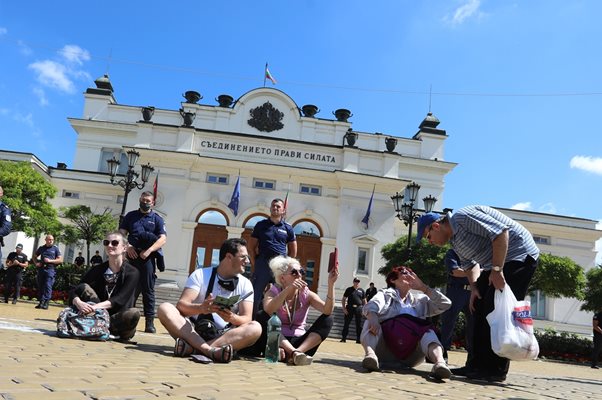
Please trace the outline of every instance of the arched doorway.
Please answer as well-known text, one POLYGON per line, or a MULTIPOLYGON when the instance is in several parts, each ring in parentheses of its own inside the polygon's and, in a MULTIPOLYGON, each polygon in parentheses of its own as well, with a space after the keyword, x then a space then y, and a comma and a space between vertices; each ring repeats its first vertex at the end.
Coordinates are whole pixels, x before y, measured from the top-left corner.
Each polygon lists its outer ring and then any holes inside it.
MULTIPOLYGON (((244 230, 241 236, 244 240, 245 239, 248 243, 255 226, 258 222, 267 218, 268 218, 268 215, 262 214, 252 214, 247 218, 243 224, 244 230)), ((255 260, 255 251, 252 249, 247 249, 250 256, 250 264, 246 268, 246 272, 250 277, 254 270, 255 260)))
POLYGON ((219 249, 228 236, 227 227, 229 224, 227 217, 220 210, 214 209, 206 209, 201 212, 197 218, 198 223, 194 232, 189 269, 189 273, 200 267, 217 266, 219 263, 219 249))
POLYGON ((312 291, 317 292, 319 284, 321 253, 322 244, 320 238, 322 235, 322 230, 316 223, 310 220, 298 220, 293 226, 297 242, 297 259, 299 259, 301 266, 306 270, 306 281, 309 287, 312 291))

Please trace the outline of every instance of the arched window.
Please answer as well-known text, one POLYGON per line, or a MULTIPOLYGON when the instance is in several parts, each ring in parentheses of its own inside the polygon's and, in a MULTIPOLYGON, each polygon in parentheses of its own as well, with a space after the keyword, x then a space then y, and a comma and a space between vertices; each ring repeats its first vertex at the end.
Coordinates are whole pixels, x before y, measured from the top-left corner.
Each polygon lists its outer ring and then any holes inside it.
POLYGON ((221 213, 220 211, 216 210, 207 210, 200 215, 197 221, 199 223, 207 224, 211 225, 228 226, 228 222, 226 216, 221 213))
POLYGON ((244 224, 244 228, 249 229, 253 229, 258 222, 268 218, 268 216, 266 215, 256 214, 247 219, 244 224))
POLYGON ((314 223, 310 221, 306 220, 302 220, 295 224, 293 228, 296 236, 300 236, 321 237, 322 235, 320 228, 314 223))

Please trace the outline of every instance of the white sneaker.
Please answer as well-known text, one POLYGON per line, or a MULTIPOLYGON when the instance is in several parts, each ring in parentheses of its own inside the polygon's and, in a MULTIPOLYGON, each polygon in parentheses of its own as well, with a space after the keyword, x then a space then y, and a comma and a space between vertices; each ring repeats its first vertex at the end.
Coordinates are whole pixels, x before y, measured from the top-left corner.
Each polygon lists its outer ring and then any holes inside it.
POLYGON ((309 356, 302 352, 296 351, 294 352, 293 353, 293 364, 297 366, 302 366, 309 365, 313 362, 313 357, 309 356))
POLYGON ((450 378, 452 374, 450 370, 447 365, 443 362, 439 362, 434 364, 430 374, 433 377, 441 380, 450 378))

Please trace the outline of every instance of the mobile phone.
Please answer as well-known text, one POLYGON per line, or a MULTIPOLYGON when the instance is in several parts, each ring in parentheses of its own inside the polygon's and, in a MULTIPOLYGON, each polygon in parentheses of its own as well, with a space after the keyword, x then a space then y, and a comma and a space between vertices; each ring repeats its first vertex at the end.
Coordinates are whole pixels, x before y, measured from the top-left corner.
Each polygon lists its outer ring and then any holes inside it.
POLYGON ((329 273, 334 269, 338 269, 338 248, 335 247, 334 251, 330 253, 329 257, 328 272, 329 273))

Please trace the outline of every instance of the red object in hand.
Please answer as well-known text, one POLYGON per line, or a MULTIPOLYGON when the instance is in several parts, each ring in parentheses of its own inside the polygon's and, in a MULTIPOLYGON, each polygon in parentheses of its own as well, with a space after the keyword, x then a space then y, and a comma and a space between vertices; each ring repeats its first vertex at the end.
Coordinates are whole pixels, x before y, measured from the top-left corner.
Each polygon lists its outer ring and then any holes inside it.
POLYGON ((328 273, 335 269, 338 271, 338 250, 335 246, 335 251, 331 252, 329 258, 328 273))

